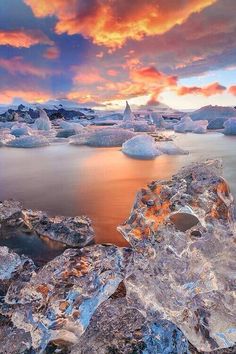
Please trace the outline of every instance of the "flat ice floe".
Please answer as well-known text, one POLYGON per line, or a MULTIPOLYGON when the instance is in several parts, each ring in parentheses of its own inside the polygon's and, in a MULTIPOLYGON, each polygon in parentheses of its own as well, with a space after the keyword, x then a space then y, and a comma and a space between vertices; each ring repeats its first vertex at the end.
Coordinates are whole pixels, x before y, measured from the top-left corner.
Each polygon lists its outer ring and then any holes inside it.
POLYGON ((189 154, 189 152, 182 149, 173 143, 174 142, 168 141, 162 141, 164 142, 160 142, 156 143, 156 145, 159 151, 160 151, 164 154, 173 155, 185 155, 189 154))
POLYGON ((153 159, 157 156, 162 155, 161 151, 157 148, 155 141, 153 138, 147 135, 138 135, 125 142, 122 146, 122 152, 129 156, 136 158, 145 159, 153 159))
POLYGON ((21 136, 23 137, 16 138, 7 142, 6 141, 6 146, 18 148, 32 148, 45 146, 49 145, 49 142, 47 138, 43 136, 21 136))

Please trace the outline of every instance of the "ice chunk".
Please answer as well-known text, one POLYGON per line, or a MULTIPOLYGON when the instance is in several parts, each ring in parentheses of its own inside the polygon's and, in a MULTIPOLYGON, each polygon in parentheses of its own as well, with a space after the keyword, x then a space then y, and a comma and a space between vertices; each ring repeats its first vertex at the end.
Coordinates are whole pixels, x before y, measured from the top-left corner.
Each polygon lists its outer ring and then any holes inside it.
POLYGON ((29 148, 40 147, 49 145, 49 143, 48 139, 42 136, 22 136, 20 137, 15 139, 7 142, 6 145, 10 147, 23 148, 29 148))
POLYGON ((51 122, 45 111, 41 109, 39 109, 40 115, 40 117, 36 119, 33 127, 35 128, 33 129, 49 131, 51 128, 51 122))
POLYGON ((228 118, 217 118, 215 119, 210 121, 207 127, 208 130, 221 129, 225 128, 224 127, 224 124, 227 119, 228 118))
POLYGON ((59 131, 56 135, 57 138, 67 138, 71 136, 76 135, 76 131, 73 129, 63 129, 59 131))
POLYGON ((19 137, 23 135, 30 135, 32 132, 31 128, 29 127, 25 124, 17 124, 19 125, 15 125, 11 128, 11 132, 10 133, 16 137, 19 137))
POLYGON ((131 129, 135 131, 136 132, 151 132, 155 131, 155 127, 154 125, 150 125, 145 121, 139 120, 141 121, 127 121, 123 123, 122 123, 118 126, 121 128, 127 129, 131 129))
POLYGON ((122 149, 123 153, 132 157, 143 159, 153 159, 157 156, 161 155, 161 153, 158 149, 153 138, 147 135, 139 135, 132 138, 127 141, 122 145, 122 149))
POLYGON ((70 130, 72 129, 76 131, 79 131, 85 127, 79 123, 75 122, 71 122, 63 121, 63 120, 59 122, 61 123, 59 123, 61 128, 65 130, 70 130))
POLYGON ((90 146, 100 147, 121 146, 126 141, 135 136, 134 132, 128 130, 115 128, 105 128, 103 129, 99 129, 94 132, 88 136, 87 142, 86 144, 90 146))
POLYGON ((162 116, 162 115, 155 113, 157 112, 152 112, 150 115, 150 119, 152 123, 156 125, 156 127, 160 128, 164 128, 165 126, 165 122, 162 116))
POLYGON ((188 132, 201 133, 205 133, 207 129, 208 121, 206 120, 192 121, 192 120, 189 116, 185 116, 181 118, 180 122, 174 125, 174 128, 175 132, 183 133, 188 132))
POLYGON ((126 102, 126 106, 123 116, 123 121, 125 122, 129 121, 127 122, 135 120, 135 117, 131 110, 131 109, 127 101, 126 102))
POLYGON ((184 155, 189 154, 189 152, 184 150, 177 146, 172 142, 171 141, 167 141, 165 142, 160 142, 156 143, 157 148, 164 154, 173 155, 184 155))
POLYGON ((227 135, 236 135, 236 118, 231 118, 227 120, 224 124, 224 134, 227 135))

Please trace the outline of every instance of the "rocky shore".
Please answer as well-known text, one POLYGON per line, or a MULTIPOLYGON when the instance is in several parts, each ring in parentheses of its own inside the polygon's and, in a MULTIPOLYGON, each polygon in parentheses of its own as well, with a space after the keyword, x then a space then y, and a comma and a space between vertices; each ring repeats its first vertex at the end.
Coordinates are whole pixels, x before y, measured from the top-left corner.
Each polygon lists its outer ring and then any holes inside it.
POLYGON ((218 160, 209 160, 203 163, 196 163, 183 169, 169 181, 154 181, 138 193, 129 218, 118 229, 129 243, 130 247, 122 248, 110 244, 85 246, 93 242, 94 234, 90 220, 85 217, 50 217, 40 211, 25 210, 19 202, 7 201, 0 203, 0 225, 7 224, 32 230, 39 235, 67 244, 70 248, 42 267, 36 267, 30 258, 16 254, 6 247, 0 247, 0 353, 65 353, 97 354, 120 353, 170 353, 236 353, 236 333, 235 278, 236 268, 235 225, 233 213, 233 199, 227 183, 222 176, 222 166, 218 160))

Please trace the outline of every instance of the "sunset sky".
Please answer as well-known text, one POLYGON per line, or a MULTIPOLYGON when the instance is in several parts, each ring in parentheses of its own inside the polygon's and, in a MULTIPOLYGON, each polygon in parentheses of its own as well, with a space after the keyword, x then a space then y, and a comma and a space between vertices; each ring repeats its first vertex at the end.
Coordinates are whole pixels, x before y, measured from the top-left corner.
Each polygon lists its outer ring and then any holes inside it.
POLYGON ((236 0, 94 0, 0 0, 0 104, 8 104, 21 102, 45 102, 52 99, 68 99, 84 105, 106 108, 118 108, 124 105, 124 100, 128 100, 132 104, 154 104, 159 101, 179 109, 197 108, 207 104, 236 105, 236 0))

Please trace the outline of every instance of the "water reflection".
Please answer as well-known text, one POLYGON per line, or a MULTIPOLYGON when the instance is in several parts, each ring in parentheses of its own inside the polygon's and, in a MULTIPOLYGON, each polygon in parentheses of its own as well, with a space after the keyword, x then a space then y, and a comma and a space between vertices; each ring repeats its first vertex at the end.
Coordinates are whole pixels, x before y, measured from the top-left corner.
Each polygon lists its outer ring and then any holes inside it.
POLYGON ((212 157, 222 157, 224 165, 224 175, 231 184, 232 191, 236 196, 236 172, 235 165, 236 137, 226 137, 218 133, 211 133, 206 135, 188 134, 179 134, 176 139, 176 143, 181 147, 190 151, 190 156, 161 156, 151 161, 134 160, 122 154, 118 148, 94 148, 65 145, 60 144, 38 149, 20 149, 0 148, 0 199, 14 198, 22 201, 26 207, 44 210, 53 215, 88 215, 93 221, 96 231, 96 242, 111 242, 123 246, 125 242, 122 237, 116 230, 117 225, 126 219, 132 206, 136 191, 151 181, 157 179, 164 179, 168 178, 189 162, 212 157))

